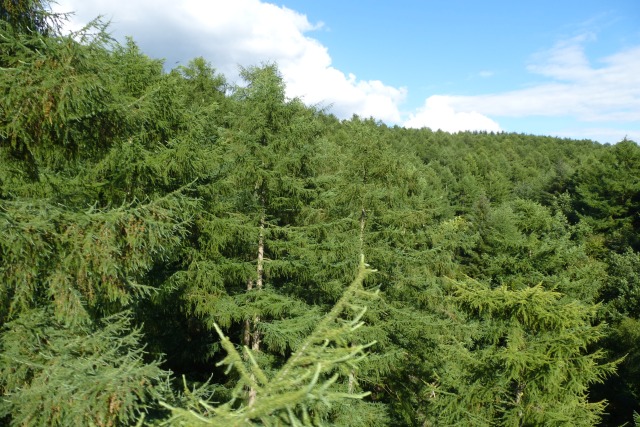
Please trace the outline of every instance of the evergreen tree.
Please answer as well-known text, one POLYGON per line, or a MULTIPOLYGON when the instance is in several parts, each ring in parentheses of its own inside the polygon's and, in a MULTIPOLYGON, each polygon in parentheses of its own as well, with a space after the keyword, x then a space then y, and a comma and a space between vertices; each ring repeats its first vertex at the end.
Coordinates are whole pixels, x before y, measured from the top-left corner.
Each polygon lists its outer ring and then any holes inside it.
MULTIPOLYGON (((0 26, 0 59, 4 70, 0 75, 2 92, 0 125, 0 273, 3 283, 0 299, 1 342, 0 377, 3 422, 12 425, 123 425, 135 423, 144 413, 158 408, 157 399, 172 397, 165 383, 169 373, 160 369, 157 355, 144 354, 144 340, 133 320, 139 313, 139 304, 156 290, 158 263, 170 263, 178 246, 187 234, 190 216, 198 204, 179 187, 142 192, 133 175, 107 173, 124 164, 113 165, 131 147, 151 146, 174 131, 169 124, 154 121, 154 128, 138 126, 150 119, 124 100, 158 93, 159 76, 136 94, 133 86, 118 84, 134 62, 154 76, 163 73, 130 44, 126 52, 114 47, 99 21, 78 32, 67 36, 12 28, 4 20, 0 26), (113 60, 127 55, 129 62, 113 60), (132 314, 119 314, 127 308, 132 314)), ((161 177, 145 175, 142 181, 158 183, 161 177)))
POLYGON ((626 139, 611 147, 601 151, 582 167, 578 169, 570 185, 572 190, 575 194, 575 207, 578 212, 596 231, 601 233, 605 236, 609 247, 619 252, 623 252, 626 246, 631 246, 636 250, 640 249, 640 244, 637 238, 637 230, 640 225, 638 221, 640 208, 640 182, 638 178, 640 170, 640 147, 634 142, 626 139))
POLYGON ((0 20, 10 25, 14 31, 23 33, 32 32, 43 34, 58 33, 60 21, 62 17, 49 11, 49 0, 3 0, 0 3, 0 20))
POLYGON ((197 423, 377 425, 588 425, 598 422, 605 396, 611 400, 605 424, 630 420, 638 402, 637 357, 637 145, 627 140, 614 146, 525 135, 404 129, 354 117, 344 121, 285 97, 285 86, 275 64, 241 70, 245 85, 232 87, 201 57, 165 73, 162 62, 146 57, 132 40, 116 44, 98 19, 74 34, 62 35, 45 1, 7 0, 0 4, 0 278, 0 381, 2 422, 9 425, 122 425, 169 416, 160 399, 172 410, 168 423, 197 423), (367 301, 368 311, 362 311, 364 268, 343 296, 358 255, 364 252, 381 271, 364 282, 380 288, 380 297, 367 301), (593 387, 627 354, 620 366, 620 378, 612 377, 600 388, 593 387), (223 349, 230 376, 212 364, 223 349), (612 323, 609 329, 598 323, 603 317, 612 323), (175 378, 184 375, 185 391, 175 378))
POLYGON ((581 226, 572 226, 561 212, 556 212, 533 201, 520 199, 493 206, 488 199, 483 198, 478 201, 469 217, 480 237, 477 246, 467 253, 470 258, 465 272, 468 276, 491 283, 495 286, 502 285, 517 289, 528 286, 532 283, 540 283, 549 288, 553 287, 565 294, 584 302, 592 303, 598 300, 606 276, 605 265, 590 255, 588 247, 582 236, 581 226))
POLYGON ((4 325, 0 342, 0 390, 3 396, 0 402, 0 416, 10 426, 50 426, 93 425, 99 426, 132 425, 145 415, 149 408, 153 408, 157 399, 169 397, 167 385, 168 373, 159 368, 159 362, 145 362, 139 330, 131 329, 130 317, 126 314, 119 314, 105 318, 98 323, 69 324, 58 321, 50 310, 45 308, 25 312, 16 319, 4 325))
POLYGON ((446 365, 436 371, 429 385, 425 405, 429 415, 427 419, 434 425, 470 425, 531 426, 536 425, 591 426, 597 424, 604 410, 605 402, 590 402, 588 398, 588 385, 601 381, 615 370, 616 363, 602 363, 604 356, 603 352, 588 353, 589 346, 604 336, 603 325, 592 327, 591 322, 597 307, 563 299, 559 293, 545 290, 541 285, 513 291, 503 287, 491 289, 477 282, 457 283, 453 300, 467 316, 463 321, 469 334, 466 341, 454 342, 441 348, 446 365))
MULTIPOLYGON (((321 293, 322 265, 314 251, 316 239, 315 216, 311 202, 314 196, 314 149, 319 145, 315 111, 305 107, 297 100, 285 100, 283 82, 275 66, 260 67, 242 71, 248 86, 235 89, 217 142, 213 149, 214 163, 209 166, 209 180, 197 188, 205 199, 204 209, 197 219, 197 241, 193 250, 185 253, 186 269, 173 275, 171 283, 183 290, 182 296, 186 311, 196 315, 210 332, 216 323, 235 341, 247 345, 262 363, 270 357, 274 363, 292 350, 313 327, 321 314, 321 307, 308 305, 321 293)), ((254 400, 256 390, 252 388, 249 398, 254 400)))

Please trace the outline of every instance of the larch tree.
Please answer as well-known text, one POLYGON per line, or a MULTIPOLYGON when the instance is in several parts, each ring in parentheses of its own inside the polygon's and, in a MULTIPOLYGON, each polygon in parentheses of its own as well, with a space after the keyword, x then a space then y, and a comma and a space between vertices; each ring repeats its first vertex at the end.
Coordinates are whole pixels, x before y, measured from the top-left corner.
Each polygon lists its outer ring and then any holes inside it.
POLYGON ((626 140, 615 146, 521 135, 391 128, 372 119, 342 120, 287 96, 283 80, 274 64, 242 69, 243 85, 231 86, 202 57, 166 73, 163 61, 148 58, 132 40, 116 43, 98 19, 74 34, 60 34, 57 17, 39 0, 0 0, 0 365, 0 425, 125 425, 162 422, 179 425, 582 425, 631 421, 638 404, 638 217, 638 145, 626 140), (593 388, 618 365, 624 377, 593 388), (607 409, 618 413, 605 420, 602 397, 617 398, 607 409), (363 255, 380 271, 374 276, 358 257, 363 255))
MULTIPOLYGON (((186 268, 172 276, 173 283, 185 289, 183 298, 188 311, 201 319, 211 332, 217 323, 232 340, 238 340, 252 350, 258 360, 272 359, 274 363, 292 350, 313 327, 323 310, 308 304, 322 290, 316 273, 322 269, 313 250, 316 238, 313 231, 314 217, 311 200, 315 197, 314 171, 314 153, 319 144, 319 133, 315 111, 294 100, 286 99, 282 80, 275 66, 268 65, 242 70, 246 86, 235 88, 215 146, 208 181, 197 188, 205 198, 202 212, 196 220, 198 240, 186 259, 186 268)), ((248 398, 250 402, 255 401, 256 388, 250 388, 248 398)))
MULTIPOLYGON (((113 61, 113 46, 100 21, 70 35, 24 30, 2 21, 0 27, 0 91, 3 95, 0 104, 0 276, 3 284, 0 296, 1 337, 0 376, 2 422, 8 425, 109 425, 134 423, 151 408, 158 408, 157 398, 172 394, 165 384, 169 374, 144 352, 144 340, 134 321, 139 303, 154 292, 155 284, 150 273, 161 260, 168 260, 187 233, 190 214, 198 204, 178 190, 140 193, 131 180, 117 181, 102 173, 104 160, 145 138, 149 144, 159 144, 160 132, 149 138, 134 108, 121 101, 128 97, 136 97, 114 81, 126 74, 128 65, 113 61)), ((137 52, 139 63, 153 69, 153 62, 137 52)), ((145 90, 154 93, 157 87, 152 83, 145 90)))
MULTIPOLYGON (((338 405, 346 400, 358 401, 369 393, 346 393, 334 386, 344 372, 354 371, 366 356, 366 351, 374 342, 354 346, 350 341, 350 336, 363 325, 361 319, 366 311, 366 304, 375 299, 377 292, 364 288, 364 279, 374 271, 361 258, 354 281, 348 286, 329 312, 324 315, 313 329, 293 350, 286 362, 276 369, 260 365, 254 351, 245 344, 241 355, 235 346, 215 323, 214 327, 221 338, 221 344, 228 355, 218 364, 228 367, 227 372, 237 371, 238 377, 229 401, 223 404, 217 404, 200 399, 197 393, 193 393, 187 409, 166 405, 172 412, 172 417, 167 421, 173 425, 190 426, 252 426, 263 425, 322 426, 327 422, 336 423, 331 418, 332 406, 338 405), (252 390, 253 394, 246 400, 246 389, 252 390)), ((377 425, 375 418, 371 417, 366 425, 377 425)), ((339 425, 352 425, 340 422, 339 425)))
POLYGON ((436 371, 424 403, 427 414, 426 425, 522 426, 545 425, 570 426, 591 426, 597 424, 604 410, 605 402, 591 402, 588 397, 589 386, 602 380, 615 371, 616 362, 604 363, 604 355, 601 351, 590 352, 588 347, 604 336, 604 325, 593 326, 591 322, 597 307, 564 298, 557 292, 546 290, 540 285, 512 291, 503 286, 494 289, 473 280, 456 283, 452 299, 466 317, 460 319, 468 333, 467 339, 442 346, 440 350, 445 364, 436 371))

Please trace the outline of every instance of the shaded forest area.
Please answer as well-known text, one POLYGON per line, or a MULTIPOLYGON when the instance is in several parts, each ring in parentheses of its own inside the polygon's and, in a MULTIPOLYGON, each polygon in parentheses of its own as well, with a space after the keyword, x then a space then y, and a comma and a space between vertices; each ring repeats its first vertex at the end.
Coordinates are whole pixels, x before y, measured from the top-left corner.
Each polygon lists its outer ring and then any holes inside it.
POLYGON ((243 85, 231 85, 201 57, 167 72, 162 62, 145 56, 132 40, 118 44, 99 20, 70 35, 62 35, 57 17, 39 0, 1 0, 0 35, 0 424, 11 426, 129 425, 552 426, 633 426, 640 393, 640 147, 628 139, 614 145, 511 133, 449 133, 391 127, 370 119, 339 120, 327 112, 286 97, 284 83, 274 63, 242 69, 243 85))

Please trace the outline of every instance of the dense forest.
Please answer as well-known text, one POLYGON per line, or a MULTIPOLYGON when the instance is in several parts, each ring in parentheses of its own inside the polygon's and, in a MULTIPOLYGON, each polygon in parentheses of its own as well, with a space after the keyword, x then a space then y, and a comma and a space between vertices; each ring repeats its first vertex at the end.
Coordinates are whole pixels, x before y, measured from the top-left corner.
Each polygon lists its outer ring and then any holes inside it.
POLYGON ((242 84, 232 85, 201 57, 168 71, 161 60, 148 58, 131 39, 120 44, 109 37, 107 26, 98 19, 76 33, 62 33, 63 16, 49 14, 45 0, 0 0, 0 426, 212 425, 471 426, 633 426, 640 398, 640 146, 626 139, 614 145, 511 133, 464 132, 455 134, 395 127, 357 116, 342 121, 325 110, 289 98, 275 63, 241 69, 242 84))

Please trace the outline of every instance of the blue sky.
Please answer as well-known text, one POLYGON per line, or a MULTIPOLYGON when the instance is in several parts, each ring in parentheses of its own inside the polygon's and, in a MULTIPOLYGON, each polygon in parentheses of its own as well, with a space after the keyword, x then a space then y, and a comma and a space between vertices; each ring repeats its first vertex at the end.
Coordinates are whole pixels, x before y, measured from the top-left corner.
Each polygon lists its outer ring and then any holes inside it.
POLYGON ((328 105, 337 116, 347 118, 355 113, 402 126, 440 128, 447 131, 476 130, 498 130, 615 142, 626 136, 640 142, 640 0, 578 1, 566 0, 526 2, 512 1, 455 1, 287 0, 270 3, 257 0, 83 0, 61 0, 55 10, 77 12, 68 28, 77 28, 100 13, 112 21, 111 31, 118 40, 130 34, 150 56, 166 58, 167 68, 202 55, 232 81, 238 80, 237 65, 255 65, 265 61, 277 61, 291 96, 298 96, 310 104, 328 105))

